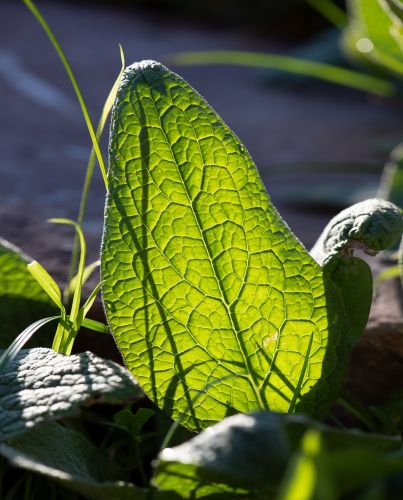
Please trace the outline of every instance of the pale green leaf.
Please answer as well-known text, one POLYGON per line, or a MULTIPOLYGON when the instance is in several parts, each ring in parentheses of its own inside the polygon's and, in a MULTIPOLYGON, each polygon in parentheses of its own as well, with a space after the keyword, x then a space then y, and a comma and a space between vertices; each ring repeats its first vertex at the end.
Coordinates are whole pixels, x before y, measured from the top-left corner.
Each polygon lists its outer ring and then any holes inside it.
POLYGON ((187 83, 158 63, 144 62, 129 67, 125 72, 113 112, 110 149, 109 192, 107 202, 101 264, 104 303, 110 326, 128 367, 136 376, 150 397, 174 417, 184 414, 183 424, 194 428, 205 427, 234 412, 248 412, 262 407, 277 411, 303 411, 309 414, 320 414, 327 411, 341 384, 348 359, 348 333, 350 329, 337 288, 297 240, 272 205, 253 163, 243 145, 207 104, 187 83), (205 394, 192 404, 200 390, 205 394))
MULTIPOLYGON (((25 255, 17 248, 4 240, 0 238, 0 322, 1 326, 0 333, 0 348, 6 348, 16 338, 18 334, 31 324, 40 319, 54 314, 58 311, 47 294, 27 270, 27 265, 32 259, 25 255)), ((49 331, 45 331, 34 338, 30 345, 45 344, 50 341, 49 331)))
POLYGON ((89 352, 71 356, 64 356, 49 349, 37 348, 38 349, 22 350, 0 375, 0 441, 8 440, 43 422, 77 415, 81 407, 97 403, 120 403, 142 397, 142 393, 136 381, 127 370, 111 361, 102 359, 89 352))
POLYGON ((64 311, 64 307, 62 301, 60 288, 54 280, 44 268, 37 261, 33 261, 28 264, 27 268, 28 270, 42 288, 48 295, 57 307, 62 311, 64 311))

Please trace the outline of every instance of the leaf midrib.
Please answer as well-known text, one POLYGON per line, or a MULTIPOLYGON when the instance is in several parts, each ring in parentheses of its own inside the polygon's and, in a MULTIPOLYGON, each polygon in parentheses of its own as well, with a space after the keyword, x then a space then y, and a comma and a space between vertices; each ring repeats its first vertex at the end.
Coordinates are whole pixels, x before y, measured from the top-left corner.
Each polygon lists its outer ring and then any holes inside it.
MULTIPOLYGON (((240 351, 242 355, 248 379, 252 387, 258 402, 261 408, 265 408, 260 392, 252 375, 253 372, 250 368, 247 359, 247 353, 245 353, 242 344, 239 340, 238 335, 239 331, 235 326, 229 306, 226 301, 224 292, 222 288, 221 282, 217 274, 213 259, 210 253, 197 212, 194 207, 185 181, 181 172, 168 138, 163 127, 160 115, 153 97, 152 96, 151 87, 143 75, 141 75, 143 80, 149 91, 149 95, 159 121, 161 130, 165 138, 170 151, 179 176, 183 184, 185 193, 187 198, 199 231, 205 249, 216 281, 221 295, 220 301, 225 308, 240 351)), ((200 145, 193 126, 188 118, 185 110, 182 110, 172 103, 173 106, 181 111, 185 117, 193 134, 199 150, 199 153, 204 165, 205 163, 203 154, 201 150, 200 145)))

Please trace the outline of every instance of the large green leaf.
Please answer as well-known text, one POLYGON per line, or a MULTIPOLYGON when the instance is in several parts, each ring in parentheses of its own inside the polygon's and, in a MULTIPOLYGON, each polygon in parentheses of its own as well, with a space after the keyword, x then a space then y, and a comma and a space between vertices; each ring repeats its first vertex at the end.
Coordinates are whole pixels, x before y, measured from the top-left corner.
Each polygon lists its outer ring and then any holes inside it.
MULTIPOLYGON (((0 239, 0 322, 1 326, 0 333, 0 348, 6 348, 16 337, 26 327, 39 319, 53 315, 57 310, 47 295, 28 271, 27 266, 31 259, 25 255, 17 248, 4 240, 0 239)), ((38 334, 30 344, 43 345, 46 341, 50 341, 50 336, 48 332, 38 334)))
POLYGON ((292 233, 272 205, 249 154, 237 138, 200 96, 182 79, 158 63, 147 61, 129 67, 125 72, 114 109, 111 132, 109 182, 102 253, 103 298, 109 323, 128 368, 134 373, 150 397, 174 417, 185 413, 183 423, 196 429, 220 420, 229 413, 267 408, 277 411, 303 411, 311 415, 326 412, 338 389, 345 372, 348 355, 346 338, 350 328, 345 319, 344 309, 337 289, 292 233))
POLYGON ((142 392, 136 381, 127 370, 111 361, 100 358, 89 352, 71 356, 64 356, 50 349, 36 348, 28 350, 22 350, 0 375, 0 441, 8 440, 41 423, 62 418, 75 416, 79 413, 82 406, 89 406, 96 403, 116 404, 142 397, 142 392))

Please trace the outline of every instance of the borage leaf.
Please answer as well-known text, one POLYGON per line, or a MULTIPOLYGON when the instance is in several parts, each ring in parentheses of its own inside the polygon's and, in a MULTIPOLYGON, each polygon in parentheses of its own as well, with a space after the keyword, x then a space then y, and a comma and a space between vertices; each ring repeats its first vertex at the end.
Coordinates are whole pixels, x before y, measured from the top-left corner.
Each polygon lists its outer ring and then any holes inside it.
POLYGON ((8 440, 41 423, 78 415, 81 407, 99 403, 117 404, 142 397, 142 393, 135 379, 122 367, 111 361, 102 359, 89 352, 67 357, 48 349, 39 348, 21 351, 0 376, 0 441, 8 440))
POLYGON ((193 428, 205 427, 231 413, 267 408, 277 411, 302 411, 312 415, 326 412, 338 389, 345 372, 348 355, 345 338, 349 328, 337 290, 289 229, 272 205, 248 152, 222 120, 185 81, 158 63, 147 61, 126 68, 114 108, 111 133, 109 183, 101 263, 104 302, 110 326, 127 365, 153 400, 174 417, 185 413, 184 424, 193 428), (199 392, 204 390, 205 394, 192 404, 199 392))

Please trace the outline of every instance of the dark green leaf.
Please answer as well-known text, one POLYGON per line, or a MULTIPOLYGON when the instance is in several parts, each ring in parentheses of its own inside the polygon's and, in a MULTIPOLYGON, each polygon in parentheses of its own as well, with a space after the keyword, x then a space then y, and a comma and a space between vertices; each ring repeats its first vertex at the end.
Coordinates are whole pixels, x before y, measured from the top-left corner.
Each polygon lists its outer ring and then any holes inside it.
MULTIPOLYGON (((0 239, 0 348, 6 348, 18 334, 31 324, 40 319, 54 315, 58 310, 40 286, 27 269, 27 265, 32 259, 23 254, 19 249, 4 240, 0 239)), ((55 328, 51 328, 35 336, 29 345, 43 345, 52 341, 50 333, 55 328)))

